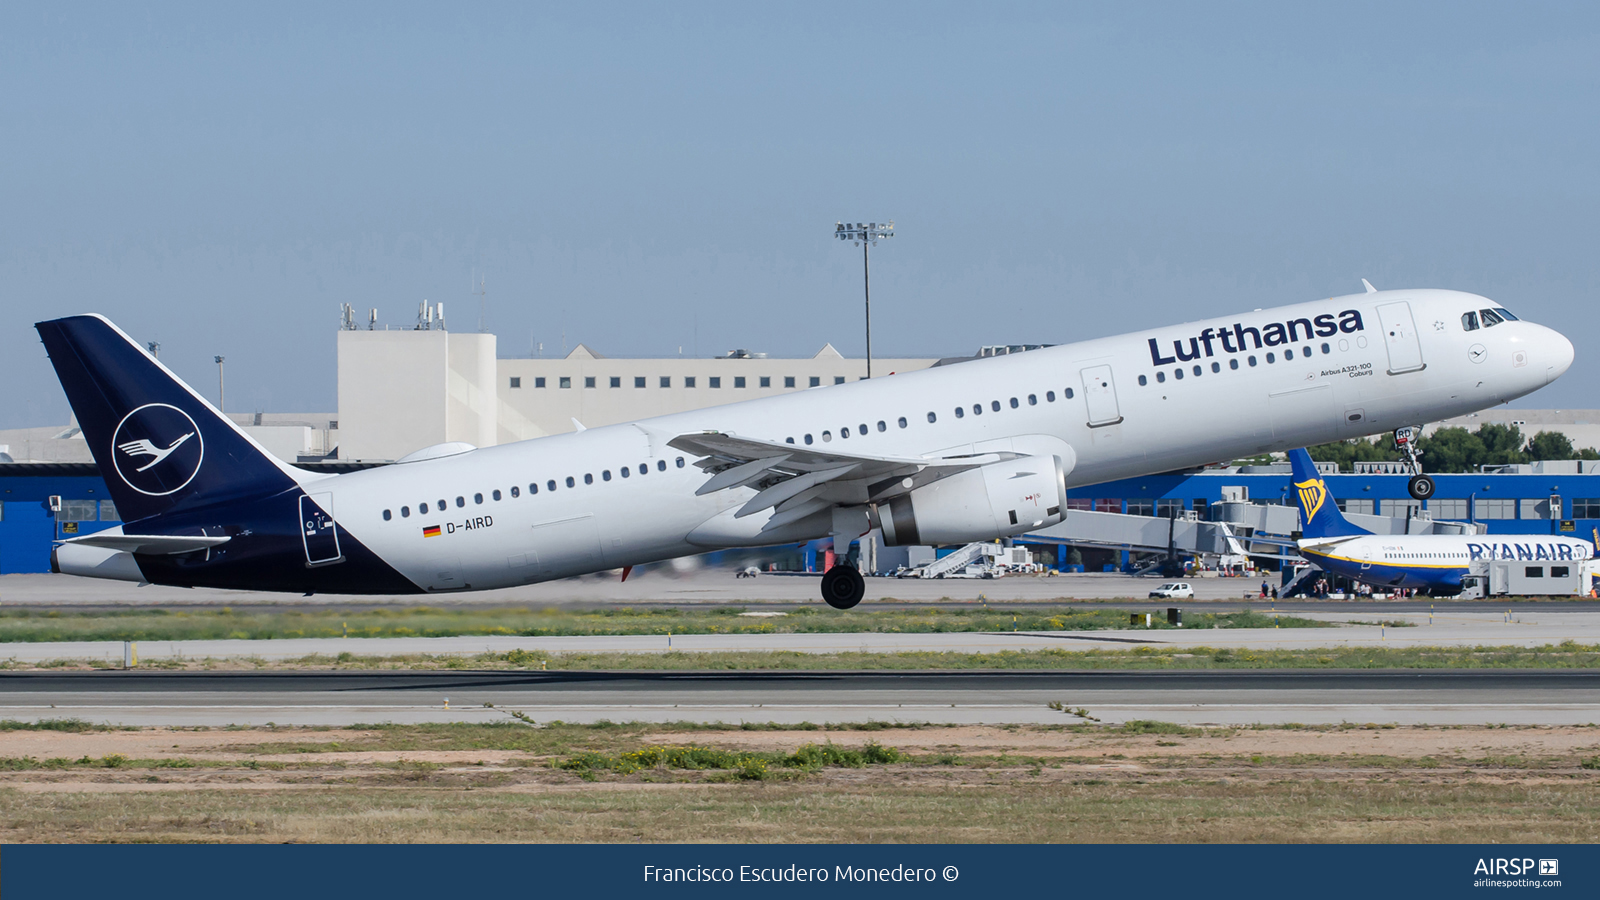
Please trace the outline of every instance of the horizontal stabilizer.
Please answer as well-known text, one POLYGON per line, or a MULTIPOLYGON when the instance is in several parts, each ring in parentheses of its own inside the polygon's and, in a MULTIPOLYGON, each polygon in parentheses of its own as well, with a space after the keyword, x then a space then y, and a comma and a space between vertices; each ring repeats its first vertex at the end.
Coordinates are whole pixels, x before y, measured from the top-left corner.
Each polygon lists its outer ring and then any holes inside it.
POLYGON ((73 544, 147 555, 174 555, 208 549, 230 541, 230 536, 181 536, 159 535, 133 535, 118 533, 98 533, 67 539, 62 544, 73 544))

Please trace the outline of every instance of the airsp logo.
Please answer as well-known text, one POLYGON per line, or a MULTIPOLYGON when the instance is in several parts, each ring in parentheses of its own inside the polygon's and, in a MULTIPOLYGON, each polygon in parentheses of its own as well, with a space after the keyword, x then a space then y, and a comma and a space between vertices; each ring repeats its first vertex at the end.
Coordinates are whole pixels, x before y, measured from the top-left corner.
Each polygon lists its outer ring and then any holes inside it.
POLYGON ((1305 482, 1295 482, 1295 486, 1299 493, 1300 498, 1306 513, 1305 517, 1307 522, 1315 518, 1326 499, 1328 493, 1325 483, 1320 479, 1313 479, 1305 482))
POLYGON ((203 458, 203 439, 194 420, 179 408, 166 404, 154 403, 142 406, 129 413, 117 427, 112 439, 112 455, 117 474, 134 490, 150 496, 165 496, 180 490, 190 482, 198 472, 203 458))

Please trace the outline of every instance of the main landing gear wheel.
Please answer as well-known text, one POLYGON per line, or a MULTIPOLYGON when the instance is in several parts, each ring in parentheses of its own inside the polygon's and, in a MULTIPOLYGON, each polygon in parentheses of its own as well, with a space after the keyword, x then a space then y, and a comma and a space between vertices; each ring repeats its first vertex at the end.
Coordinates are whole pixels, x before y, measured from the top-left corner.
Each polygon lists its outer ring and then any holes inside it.
POLYGON ((858 570, 848 565, 835 565, 824 574, 821 587, 823 599, 833 608, 843 610, 853 608, 863 599, 865 591, 865 580, 858 570))
POLYGON ((1435 483, 1431 477, 1419 474, 1411 478, 1408 482, 1408 490, 1412 498, 1419 500, 1426 500, 1431 498, 1435 491, 1435 483))

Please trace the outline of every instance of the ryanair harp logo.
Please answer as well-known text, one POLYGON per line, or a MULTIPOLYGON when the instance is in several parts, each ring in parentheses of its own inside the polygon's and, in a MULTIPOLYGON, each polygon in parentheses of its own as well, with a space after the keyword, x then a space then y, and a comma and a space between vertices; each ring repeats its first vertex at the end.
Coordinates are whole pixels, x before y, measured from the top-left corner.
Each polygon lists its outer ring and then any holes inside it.
POLYGON ((1329 494, 1324 481, 1320 479, 1314 479, 1304 482, 1295 482, 1302 507, 1305 511, 1305 520, 1308 524, 1315 518, 1329 494))

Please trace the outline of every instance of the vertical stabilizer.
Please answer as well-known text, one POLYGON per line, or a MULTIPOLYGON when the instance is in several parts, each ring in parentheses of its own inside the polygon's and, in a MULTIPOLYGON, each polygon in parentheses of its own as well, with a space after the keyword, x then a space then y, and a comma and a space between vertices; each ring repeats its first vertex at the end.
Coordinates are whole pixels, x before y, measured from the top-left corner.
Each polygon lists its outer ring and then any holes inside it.
POLYGON ((124 521, 131 522, 178 509, 268 495, 293 488, 298 482, 289 466, 275 459, 135 342, 100 315, 80 315, 35 324, 108 489, 124 521))
POLYGON ((1293 471, 1292 479, 1295 497, 1301 513, 1303 538, 1310 539, 1372 534, 1348 522, 1338 508, 1325 483, 1305 449, 1292 449, 1288 454, 1293 471))

